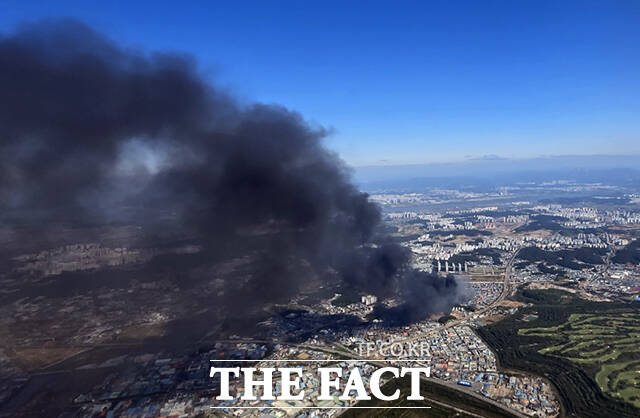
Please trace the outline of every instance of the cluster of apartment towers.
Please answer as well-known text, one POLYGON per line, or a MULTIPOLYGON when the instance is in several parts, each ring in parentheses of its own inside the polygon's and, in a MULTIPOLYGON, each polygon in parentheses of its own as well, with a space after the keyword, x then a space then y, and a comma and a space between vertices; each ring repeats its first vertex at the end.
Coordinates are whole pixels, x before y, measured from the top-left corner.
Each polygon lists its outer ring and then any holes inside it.
POLYGON ((468 266, 466 260, 463 264, 459 262, 458 261, 457 266, 455 262, 451 262, 451 268, 448 261, 444 261, 444 271, 442 268, 443 266, 440 260, 437 260, 437 272, 453 272, 457 271, 460 272, 467 272, 468 266))

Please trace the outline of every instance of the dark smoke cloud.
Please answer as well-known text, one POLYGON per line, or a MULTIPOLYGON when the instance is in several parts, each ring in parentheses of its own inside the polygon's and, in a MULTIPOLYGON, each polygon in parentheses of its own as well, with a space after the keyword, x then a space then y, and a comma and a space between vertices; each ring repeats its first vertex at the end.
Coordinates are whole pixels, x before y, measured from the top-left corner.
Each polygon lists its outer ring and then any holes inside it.
POLYGON ((192 57, 171 53, 146 53, 122 48, 79 22, 59 19, 26 26, 16 33, 0 39, 0 209, 20 213, 44 223, 61 220, 118 219, 124 216, 123 208, 134 208, 146 218, 166 216, 179 230, 197 235, 206 249, 232 248, 236 254, 256 253, 260 271, 240 287, 230 283, 226 296, 230 306, 259 305, 291 296, 306 277, 333 271, 348 285, 364 292, 385 296, 399 296, 404 302, 402 316, 407 320, 418 319, 433 311, 444 310, 459 297, 455 281, 438 279, 410 269, 409 252, 395 244, 389 244, 375 234, 381 220, 379 209, 349 182, 349 172, 341 160, 322 145, 326 130, 308 125, 299 114, 278 106, 258 104, 241 105, 228 94, 207 82, 200 74, 192 57))

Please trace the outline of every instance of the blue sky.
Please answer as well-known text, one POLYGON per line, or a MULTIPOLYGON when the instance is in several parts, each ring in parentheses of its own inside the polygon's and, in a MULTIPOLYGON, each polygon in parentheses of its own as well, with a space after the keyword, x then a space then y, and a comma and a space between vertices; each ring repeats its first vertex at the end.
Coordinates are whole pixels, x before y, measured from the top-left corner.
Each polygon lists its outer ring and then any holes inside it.
POLYGON ((448 162, 490 155, 517 158, 571 154, 640 154, 640 1, 486 1, 398 2, 313 1, 201 1, 170 2, 0 1, 0 31, 7 33, 21 22, 59 16, 77 17, 131 48, 185 51, 194 55, 207 75, 246 100, 282 104, 303 114, 307 120, 336 130, 326 143, 352 165, 448 162))

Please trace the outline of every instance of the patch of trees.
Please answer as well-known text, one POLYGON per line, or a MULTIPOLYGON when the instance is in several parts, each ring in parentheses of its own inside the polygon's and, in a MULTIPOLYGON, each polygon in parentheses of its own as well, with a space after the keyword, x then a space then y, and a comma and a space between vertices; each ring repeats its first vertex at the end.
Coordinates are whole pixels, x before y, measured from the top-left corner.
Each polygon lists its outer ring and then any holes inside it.
POLYGON ((535 215, 530 221, 530 222, 515 229, 515 232, 524 232, 547 229, 545 230, 558 231, 564 227, 556 222, 558 221, 562 221, 566 219, 558 216, 542 215, 535 215))
POLYGON ((576 259, 585 263, 592 264, 604 264, 603 257, 607 255, 608 250, 605 248, 601 248, 584 247, 571 250, 566 250, 562 253, 572 256, 576 259))
MULTIPOLYGON (((537 247, 527 247, 522 249, 518 255, 519 258, 528 262, 538 262, 542 265, 546 264, 557 265, 571 269, 578 270, 596 264, 604 264, 603 257, 607 254, 607 249, 603 248, 598 248, 584 247, 576 249, 555 251, 549 251, 543 250, 537 247)), ((546 272, 542 268, 541 271, 546 272)))
POLYGON ((441 316, 438 320, 439 323, 445 325, 448 321, 456 319, 455 318, 455 317, 451 315, 443 315, 445 316, 441 316))
POLYGON ((566 219, 560 216, 542 215, 535 215, 530 221, 530 222, 515 229, 514 232, 526 232, 540 230, 548 230, 558 232, 566 236, 573 236, 582 233, 586 234, 590 233, 594 234, 604 232, 605 230, 601 228, 590 228, 582 229, 565 227, 558 222, 566 221, 566 219))
POLYGON ((612 262, 620 264, 624 264, 628 263, 635 264, 640 264, 640 240, 634 240, 622 249, 617 251, 615 255, 611 260, 612 262))

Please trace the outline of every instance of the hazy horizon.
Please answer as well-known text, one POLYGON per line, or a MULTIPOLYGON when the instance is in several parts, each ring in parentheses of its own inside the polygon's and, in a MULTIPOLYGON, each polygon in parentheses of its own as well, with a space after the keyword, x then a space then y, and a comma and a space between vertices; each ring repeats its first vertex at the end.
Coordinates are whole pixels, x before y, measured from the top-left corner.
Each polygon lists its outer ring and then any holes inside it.
POLYGON ((457 161, 437 163, 409 164, 383 164, 352 167, 354 181, 361 186, 370 182, 408 180, 414 178, 477 176, 483 178, 499 175, 506 175, 527 172, 531 173, 542 172, 553 174, 558 174, 572 170, 597 171, 618 170, 622 169, 638 171, 640 164, 640 155, 558 155, 554 156, 542 156, 530 158, 507 158, 496 156, 485 156, 485 158, 471 158, 457 161))

